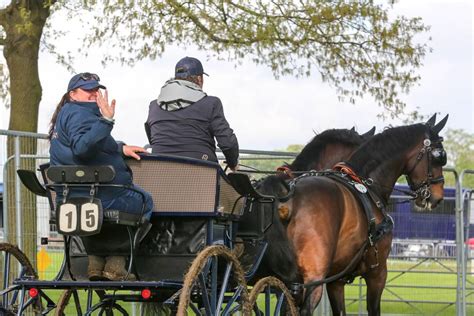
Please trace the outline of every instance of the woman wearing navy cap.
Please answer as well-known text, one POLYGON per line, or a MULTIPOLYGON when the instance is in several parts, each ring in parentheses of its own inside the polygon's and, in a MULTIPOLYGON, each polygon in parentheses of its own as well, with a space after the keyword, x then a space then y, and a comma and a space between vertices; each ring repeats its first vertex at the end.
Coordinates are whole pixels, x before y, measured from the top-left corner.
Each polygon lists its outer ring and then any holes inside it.
MULTIPOLYGON (((72 77, 68 85, 67 91, 63 96, 54 113, 51 120, 49 133, 50 147, 50 165, 112 165, 116 173, 115 178, 111 183, 133 186, 132 177, 123 159, 124 156, 140 159, 137 153, 146 152, 144 148, 136 146, 129 146, 115 141, 111 134, 114 123, 114 118, 116 101, 112 100, 109 105, 107 89, 99 83, 99 78, 96 74, 88 73, 81 73, 72 77), (99 89, 105 89, 104 93, 99 89)), ((141 212, 144 201, 146 215, 150 217, 154 202, 149 194, 138 187, 133 187, 145 193, 145 202, 139 193, 123 188, 101 188, 98 192, 96 197, 100 199, 104 209, 115 209, 131 213, 141 212)), ((88 274, 90 279, 101 279, 120 280, 126 275, 125 262, 125 257, 119 256, 103 257, 89 256, 88 274)), ((76 188, 70 192, 70 196, 88 196, 89 188, 76 188)), ((58 191, 58 200, 63 196, 58 191)), ((128 277, 133 278, 133 274, 128 277)))

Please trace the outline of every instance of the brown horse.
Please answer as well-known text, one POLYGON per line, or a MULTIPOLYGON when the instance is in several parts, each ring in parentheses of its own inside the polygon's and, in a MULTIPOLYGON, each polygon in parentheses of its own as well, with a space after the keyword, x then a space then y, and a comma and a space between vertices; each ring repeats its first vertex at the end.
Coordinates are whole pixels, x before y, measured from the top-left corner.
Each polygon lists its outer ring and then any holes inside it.
MULTIPOLYGON (((385 214, 385 207, 397 179, 403 174, 407 175, 411 188, 416 194, 416 205, 428 209, 435 207, 443 198, 443 184, 442 167, 446 162, 446 154, 442 146, 442 138, 437 135, 447 122, 447 116, 434 127, 434 117, 425 124, 418 124, 387 129, 383 133, 376 135, 359 147, 343 167, 346 172, 355 174, 348 187, 336 179, 322 176, 302 176, 294 181, 294 196, 286 203, 291 211, 287 232, 297 257, 297 266, 305 284, 305 294, 300 311, 302 315, 311 315, 321 298, 322 287, 318 281, 343 273, 347 277, 363 276, 367 285, 367 306, 369 315, 379 315, 381 296, 385 285, 387 274, 386 261, 390 252, 392 237, 390 229, 391 219, 385 214), (367 214, 355 193, 355 188, 363 192, 367 189, 366 198, 372 209, 367 214), (367 240, 370 227, 375 227, 372 233, 380 237, 367 240), (375 226, 369 224, 372 218, 376 222, 375 226), (350 267, 349 276, 344 272, 350 267)), ((334 316, 345 314, 344 287, 346 279, 339 278, 326 285, 334 316)))
POLYGON ((358 134, 354 128, 350 129, 329 129, 317 135, 304 147, 291 164, 287 166, 291 171, 299 172, 297 171, 322 170, 332 168, 337 162, 349 159, 353 152, 365 141, 372 137, 375 132, 375 127, 363 134, 358 134))
MULTIPOLYGON (((268 176, 259 181, 256 188, 260 193, 275 196, 283 196, 288 194, 286 180, 289 180, 292 172, 296 173, 311 170, 320 170, 330 168, 337 162, 346 159, 365 141, 374 135, 375 127, 361 136, 353 129, 329 129, 315 136, 302 150, 292 163, 286 166, 287 172, 268 176)), ((258 221, 259 208, 262 207, 267 222, 273 219, 272 224, 265 233, 264 240, 268 243, 268 247, 255 275, 248 283, 252 284, 262 277, 271 276, 276 276, 289 286, 293 283, 297 283, 302 281, 296 265, 296 256, 287 237, 286 226, 287 222, 278 220, 278 209, 269 204, 260 204, 256 202, 252 205, 252 210, 239 219, 239 230, 241 231, 255 225, 258 221)), ((246 250, 242 259, 244 263, 252 263, 252 245, 246 245, 246 250)))

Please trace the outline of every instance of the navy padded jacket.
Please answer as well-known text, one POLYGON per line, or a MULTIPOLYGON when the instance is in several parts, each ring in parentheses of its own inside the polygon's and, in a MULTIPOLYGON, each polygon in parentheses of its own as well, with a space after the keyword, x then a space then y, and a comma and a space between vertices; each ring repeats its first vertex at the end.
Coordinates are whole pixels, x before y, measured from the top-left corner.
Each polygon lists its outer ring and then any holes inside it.
POLYGON ((230 168, 234 167, 238 164, 239 151, 239 147, 237 139, 233 131, 230 127, 224 115, 222 103, 219 98, 212 96, 205 96, 204 98, 190 105, 185 108, 174 111, 168 111, 161 109, 156 100, 150 103, 147 122, 145 123, 152 151, 154 153, 168 154, 189 157, 217 162, 216 149, 216 140, 219 147, 222 151, 230 168))
MULTIPOLYGON (((111 135, 111 131, 113 127, 113 123, 102 118, 99 108, 95 102, 74 102, 64 104, 58 115, 51 140, 50 153, 50 161, 51 165, 111 165, 115 168, 116 175, 114 179, 111 183, 119 184, 132 185, 132 176, 130 171, 123 158, 122 151, 123 144, 117 143, 111 135)), ((111 200, 123 193, 125 189, 117 188, 100 188, 97 197, 104 200, 111 200)), ((87 188, 76 188, 69 193, 74 196, 89 194, 87 188)))

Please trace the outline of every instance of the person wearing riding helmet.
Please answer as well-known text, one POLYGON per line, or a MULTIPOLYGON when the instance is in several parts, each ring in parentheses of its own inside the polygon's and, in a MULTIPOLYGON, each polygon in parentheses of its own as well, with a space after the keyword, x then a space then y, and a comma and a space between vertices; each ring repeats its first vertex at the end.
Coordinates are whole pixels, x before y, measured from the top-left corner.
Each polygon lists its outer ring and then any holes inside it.
MULTIPOLYGON (((142 195, 136 192, 124 188, 104 187, 98 190, 96 197, 100 199, 104 209, 112 209, 130 213, 140 213, 144 207, 146 217, 150 218, 153 207, 153 202, 150 194, 132 183, 132 176, 123 158, 127 156, 139 160, 138 152, 147 152, 143 147, 131 146, 115 141, 111 134, 114 124, 115 106, 117 101, 113 100, 109 103, 106 87, 100 84, 98 75, 86 72, 74 75, 70 80, 66 91, 58 105, 52 117, 49 130, 50 150, 50 165, 112 165, 115 170, 115 177, 110 183, 130 186, 144 194, 142 195)), ((92 280, 106 279, 113 280, 122 280, 126 275, 125 263, 126 258, 122 256, 110 256, 105 258, 89 255, 88 277, 92 280)), ((69 196, 89 196, 90 188, 70 188, 69 196)), ((57 189, 57 201, 62 200, 62 190, 57 189)), ((133 280, 134 276, 130 274, 128 278, 133 280)))
POLYGON ((201 63, 198 59, 191 57, 184 57, 175 65, 175 77, 167 81, 162 88, 158 98, 150 103, 148 117, 145 124, 145 128, 153 153, 176 155, 217 162, 216 149, 216 140, 226 159, 226 163, 234 172, 237 168, 239 155, 239 145, 236 137, 225 117, 220 99, 214 96, 209 96, 202 90, 204 79, 203 75, 207 75, 204 71, 201 63))

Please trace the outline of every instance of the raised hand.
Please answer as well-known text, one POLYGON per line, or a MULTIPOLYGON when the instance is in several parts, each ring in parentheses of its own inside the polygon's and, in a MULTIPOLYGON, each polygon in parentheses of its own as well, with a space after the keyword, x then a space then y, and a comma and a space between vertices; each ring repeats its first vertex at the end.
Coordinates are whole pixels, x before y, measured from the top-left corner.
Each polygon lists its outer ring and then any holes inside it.
POLYGON ((115 111, 116 100, 114 98, 111 102, 109 106, 108 97, 108 92, 109 91, 105 90, 103 95, 101 90, 99 90, 97 94, 97 103, 101 113, 105 118, 111 119, 114 117, 115 111))

